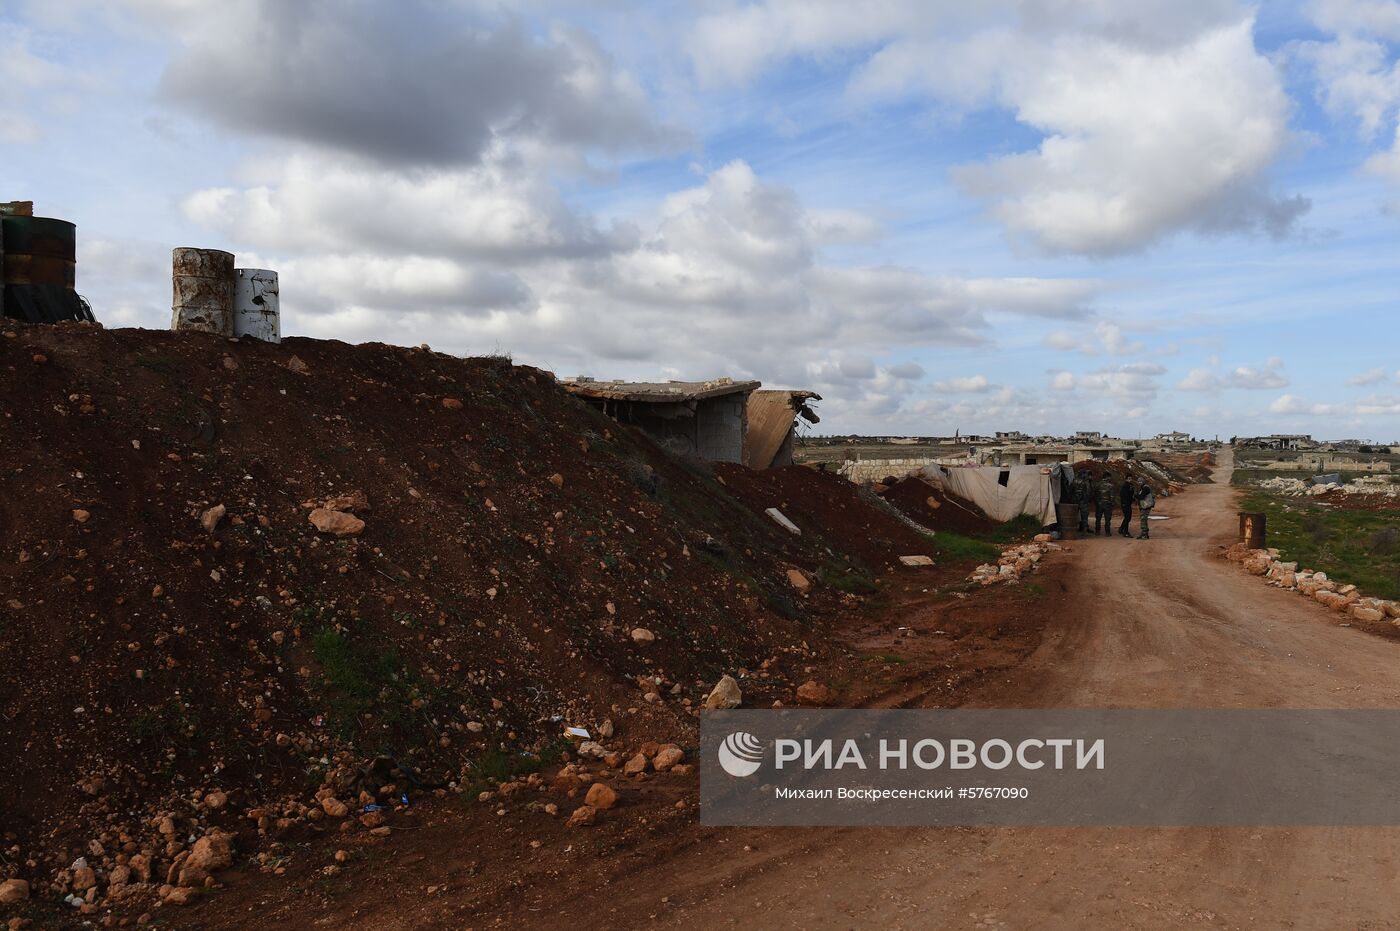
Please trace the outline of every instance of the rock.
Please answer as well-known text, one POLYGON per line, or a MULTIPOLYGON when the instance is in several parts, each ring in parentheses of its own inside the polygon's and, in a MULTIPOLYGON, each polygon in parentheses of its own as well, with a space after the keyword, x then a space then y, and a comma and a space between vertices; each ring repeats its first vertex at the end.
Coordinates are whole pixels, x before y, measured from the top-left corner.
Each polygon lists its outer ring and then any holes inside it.
POLYGON ((348 806, 343 802, 333 796, 327 796, 321 800, 321 806, 326 815, 335 818, 340 818, 345 817, 348 812, 348 806))
POLYGON ((215 870, 229 868, 232 864, 232 834, 215 831, 200 838, 191 849, 180 868, 176 885, 183 887, 202 887, 212 875, 215 870))
POLYGON ((589 757, 595 759, 603 759, 607 754, 607 750, 603 745, 596 741, 582 741, 578 746, 577 751, 580 757, 589 757))
POLYGON ((94 870, 83 861, 83 865, 74 869, 70 886, 75 893, 81 893, 96 886, 96 878, 94 870))
POLYGON ((364 530, 365 522, 351 514, 325 508, 317 508, 310 512, 309 521, 318 531, 332 534, 339 538, 357 536, 364 530))
POLYGON ((206 794, 203 800, 205 806, 214 812, 222 809, 226 806, 228 799, 227 794, 221 791, 215 790, 206 794))
POLYGON ((597 809, 589 805, 585 804, 576 809, 567 821, 567 827, 577 827, 593 825, 596 821, 597 817, 597 809))
POLYGON ((140 883, 149 883, 151 878, 151 866, 149 858, 143 854, 135 854, 129 859, 128 865, 132 873, 140 883))
POLYGON ((791 568, 786 571, 786 576, 789 583, 792 587, 800 593, 805 594, 810 590, 811 586, 810 581, 804 573, 798 569, 791 568))
POLYGON ((219 523, 225 515, 227 510, 224 504, 218 504, 203 512, 200 517, 201 524, 205 531, 209 533, 214 533, 219 523))
POLYGON ((736 680, 728 675, 723 675, 703 702, 703 707, 709 709, 731 709, 740 707, 742 700, 742 692, 736 680))
POLYGON ((162 899, 165 903, 180 906, 188 905, 195 897, 197 890, 189 887, 173 887, 162 895, 162 899))
POLYGON ((1350 609, 1350 614, 1355 620, 1366 622, 1378 622, 1384 620, 1386 616, 1385 612, 1371 608, 1364 607, 1357 605, 1352 605, 1350 609))
POLYGON ((607 810, 615 806, 618 800, 618 793, 606 784, 601 782, 596 782, 589 789, 585 796, 585 805, 598 810, 607 810))
POLYGON ((295 373, 304 375, 309 373, 309 366, 297 356, 293 354, 286 363, 286 367, 291 371, 295 373))
POLYGON ((90 512, 84 509, 73 509, 71 513, 73 520, 79 523, 85 523, 89 520, 91 516, 90 512))
POLYGON ((924 555, 911 555, 907 556, 900 556, 899 560, 901 564, 907 567, 916 567, 933 566, 934 562, 931 557, 924 555))
POLYGON ((350 493, 333 497, 326 500, 324 504, 325 509, 340 511, 357 512, 370 510, 370 503, 364 492, 360 490, 355 490, 350 493))
POLYGON ((1049 543, 1053 541, 1051 534, 1046 533, 1042 533, 1034 536, 1033 538, 1034 542, 1041 543, 1049 543))
POLYGON ((624 775, 629 776, 634 776, 644 773, 650 765, 650 761, 645 754, 639 752, 625 763, 623 769, 624 775))
POLYGON ((653 768, 658 772, 666 772, 684 760, 685 756, 684 751, 674 745, 668 745, 657 752, 652 761, 653 768))
POLYGON ((362 814, 359 818, 360 823, 366 828, 372 830, 384 824, 386 820, 385 815, 380 811, 370 811, 362 814))
POLYGON ((557 488, 562 488, 564 484, 564 477, 559 473, 555 473, 550 476, 549 481, 557 488))
POLYGON ((635 643, 648 643, 652 642, 656 639, 654 634, 647 629, 638 627, 631 630, 631 636, 635 643))
POLYGON ((0 904, 16 904, 27 900, 30 892, 29 882, 21 879, 8 879, 0 883, 0 904))
POLYGON ((461 410, 463 407, 463 402, 456 398, 448 397, 444 397, 441 402, 443 408, 449 410, 461 410))
POLYGON ((796 690, 796 696, 798 702, 805 705, 824 706, 830 703, 834 697, 831 689, 810 679, 796 690))
POLYGON ((598 733, 604 740, 608 740, 612 739, 615 733, 615 728, 611 719, 605 719, 598 727, 598 733))

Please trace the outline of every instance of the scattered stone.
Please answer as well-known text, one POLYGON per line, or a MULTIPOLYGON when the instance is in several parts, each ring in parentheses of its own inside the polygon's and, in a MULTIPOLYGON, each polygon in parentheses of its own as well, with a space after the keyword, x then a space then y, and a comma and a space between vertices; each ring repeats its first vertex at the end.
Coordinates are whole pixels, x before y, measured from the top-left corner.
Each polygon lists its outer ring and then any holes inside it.
POLYGON ((441 402, 443 408, 449 410, 459 410, 463 409, 463 402, 456 398, 448 397, 444 397, 441 402))
POLYGON ((595 782, 589 789, 585 796, 585 806, 600 810, 612 809, 618 800, 618 793, 606 784, 601 782, 595 782))
POLYGON ((809 680, 798 688, 796 692, 796 698, 800 704, 822 707, 828 704, 834 699, 834 694, 830 688, 813 680, 809 680))
POLYGON ((644 773, 650 765, 650 761, 645 754, 639 752, 625 763, 623 769, 624 775, 629 776, 635 776, 644 773))
POLYGON ((21 879, 8 879, 0 883, 0 904, 16 904, 27 900, 30 893, 29 883, 21 879))
POLYGON ((787 579, 791 586, 797 591, 802 594, 806 594, 811 588, 811 583, 805 573, 795 568, 791 568, 785 571, 787 579))
POLYGON ((725 674, 717 683, 704 701, 703 706, 708 709, 729 709, 738 708, 742 702, 742 692, 736 680, 732 676, 725 674))
POLYGON ((72 519, 79 523, 85 523, 89 520, 91 516, 90 512, 84 509, 72 509, 72 519))
POLYGON ((635 643, 648 643, 652 642, 656 639, 654 634, 649 629, 638 627, 631 630, 631 636, 635 643))
POLYGON ((180 869, 177 885, 184 887, 202 887, 216 870, 228 868, 232 865, 232 845, 233 835, 225 832, 213 831, 197 840, 180 869))
POLYGON ((557 488, 562 488, 564 484, 564 477, 559 473, 555 473, 550 476, 549 481, 557 488))
POLYGON ((200 517, 200 522, 203 528, 206 532, 211 534, 215 532, 216 528, 227 512, 226 506, 222 504, 218 504, 203 512, 200 517))
POLYGON ((652 761, 653 768, 658 772, 665 772, 671 769, 684 760, 685 756, 684 751, 674 745, 667 745, 658 751, 652 761))
POLYGON ((906 567, 917 567, 934 566, 934 560, 930 557, 925 555, 910 555, 899 557, 899 561, 906 567))
POLYGON ((324 812, 329 816, 333 818, 340 818, 345 817, 348 812, 348 806, 343 802, 333 796, 327 796, 321 800, 321 806, 324 812))
POLYGON ((310 370, 308 365, 296 355, 292 355, 286 363, 286 367, 291 371, 298 374, 308 374, 310 370))
POLYGON ((206 794, 203 800, 205 806, 214 812, 222 809, 226 806, 228 799, 227 793, 216 790, 206 794))
POLYGON ((325 508, 317 508, 310 512, 309 521, 318 531, 331 534, 339 538, 357 536, 365 529, 365 522, 351 514, 325 508))
POLYGON ((590 805, 585 804, 576 809, 567 821, 567 827, 577 827, 593 825, 596 821, 597 817, 597 809, 590 805))

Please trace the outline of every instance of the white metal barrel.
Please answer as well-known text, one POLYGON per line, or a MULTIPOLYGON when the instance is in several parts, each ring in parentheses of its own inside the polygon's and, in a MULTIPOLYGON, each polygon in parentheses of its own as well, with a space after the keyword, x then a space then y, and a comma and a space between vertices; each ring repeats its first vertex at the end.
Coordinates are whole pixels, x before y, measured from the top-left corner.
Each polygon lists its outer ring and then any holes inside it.
POLYGON ((273 270, 240 268, 235 270, 233 329, 233 335, 239 337, 247 336, 272 343, 280 343, 280 330, 278 276, 273 270))
POLYGON ((234 257, 231 253, 215 250, 181 247, 173 250, 172 300, 172 329, 205 331, 227 336, 233 335, 233 309, 234 257))

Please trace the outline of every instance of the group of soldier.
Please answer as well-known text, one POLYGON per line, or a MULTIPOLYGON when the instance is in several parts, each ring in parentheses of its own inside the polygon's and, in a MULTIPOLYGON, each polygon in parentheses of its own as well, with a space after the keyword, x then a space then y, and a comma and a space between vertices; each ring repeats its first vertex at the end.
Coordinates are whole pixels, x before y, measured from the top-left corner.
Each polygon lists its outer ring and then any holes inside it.
POLYGON ((1137 539, 1149 539, 1149 521, 1151 512, 1155 505, 1155 494, 1145 479, 1135 484, 1131 478, 1126 478, 1120 486, 1116 486, 1111 473, 1106 470, 1096 482, 1088 473, 1077 473, 1071 487, 1071 500, 1079 506, 1079 533, 1090 533, 1089 514, 1091 505, 1094 511, 1094 527, 1091 533, 1109 535, 1113 529, 1112 522, 1115 499, 1122 511, 1122 522, 1118 529, 1118 535, 1131 538, 1130 525, 1133 507, 1137 506, 1140 517, 1140 532, 1137 539))

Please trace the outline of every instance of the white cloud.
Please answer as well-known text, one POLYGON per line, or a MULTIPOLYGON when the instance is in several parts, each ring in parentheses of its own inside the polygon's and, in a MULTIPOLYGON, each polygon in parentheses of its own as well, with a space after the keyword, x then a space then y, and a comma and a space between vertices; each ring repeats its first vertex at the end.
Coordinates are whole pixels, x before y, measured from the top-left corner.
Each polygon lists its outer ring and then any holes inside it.
POLYGON ((985 201, 1012 236, 1050 252, 1104 255, 1138 251, 1175 232, 1259 231, 1283 236, 1309 204, 1304 198, 1278 198, 1269 192, 1267 173, 1288 139, 1289 103, 1276 67, 1253 46, 1253 16, 1238 3, 1220 0, 1185 5, 1160 2, 1113 3, 1102 0, 1038 3, 998 0, 972 5, 944 0, 855 4, 809 0, 767 0, 702 16, 693 32, 691 55, 701 76, 742 82, 772 63, 798 55, 820 60, 865 59, 851 82, 851 95, 859 103, 921 96, 957 113, 1002 108, 1045 137, 1036 148, 960 168, 953 176, 965 191, 985 201))
POLYGON ((1342 406, 1309 402, 1298 396, 1291 394, 1285 394, 1271 402, 1268 409, 1271 413, 1289 415, 1329 416, 1343 414, 1347 411, 1342 406))
POLYGON ((1363 416, 1395 416, 1400 415, 1400 397, 1372 395, 1356 403, 1356 414, 1363 416))
POLYGON ((1178 389, 1187 391, 1216 392, 1226 389, 1253 390, 1274 390, 1286 387, 1291 383, 1288 376, 1282 372, 1283 360, 1278 357, 1270 357, 1263 365, 1239 365, 1227 373, 1219 374, 1207 368, 1195 368, 1177 385, 1178 389))
POLYGON ((1347 384, 1355 386, 1362 386, 1373 385, 1387 380, 1387 373, 1384 367, 1378 367, 1362 373, 1359 373, 1349 378, 1347 384))
POLYGON ((346 339, 385 339, 477 354, 499 348, 562 373, 615 377, 757 377, 769 384, 832 390, 831 414, 873 418, 912 402, 925 371, 918 363, 888 359, 911 349, 988 344, 994 333, 988 315, 1054 319, 1085 317, 1100 285, 1077 279, 935 277, 904 267, 834 265, 821 252, 837 216, 845 229, 861 227, 859 214, 811 210, 788 188, 763 181, 741 160, 713 169, 699 184, 667 195, 653 211, 604 230, 592 216, 567 206, 543 179, 549 166, 497 148, 472 167, 408 171, 318 151, 304 151, 276 166, 253 165, 251 187, 198 192, 184 202, 187 217, 216 230, 281 274, 286 331, 346 339))
POLYGON ((992 390, 997 386, 992 385, 985 375, 979 374, 971 376, 953 378, 935 384, 935 390, 946 393, 986 393, 992 390))
POLYGON ((1134 355, 1144 351, 1145 343, 1128 338, 1120 325, 1102 321, 1094 325, 1092 337, 1087 335, 1078 337, 1064 331, 1053 331, 1045 336, 1041 342, 1048 348, 1064 351, 1074 351, 1093 356, 1102 354, 1111 355, 1134 355))

